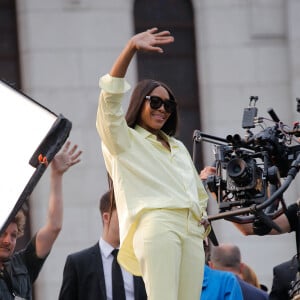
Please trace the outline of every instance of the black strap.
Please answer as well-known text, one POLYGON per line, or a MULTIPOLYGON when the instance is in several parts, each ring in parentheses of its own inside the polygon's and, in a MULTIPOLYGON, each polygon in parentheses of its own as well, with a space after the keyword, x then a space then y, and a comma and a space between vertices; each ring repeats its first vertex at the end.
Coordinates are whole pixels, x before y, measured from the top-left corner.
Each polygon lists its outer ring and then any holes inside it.
POLYGON ((9 291, 14 298, 16 296, 16 294, 13 288, 12 281, 5 267, 4 267, 2 271, 1 269, 0 276, 4 281, 5 281, 9 291))

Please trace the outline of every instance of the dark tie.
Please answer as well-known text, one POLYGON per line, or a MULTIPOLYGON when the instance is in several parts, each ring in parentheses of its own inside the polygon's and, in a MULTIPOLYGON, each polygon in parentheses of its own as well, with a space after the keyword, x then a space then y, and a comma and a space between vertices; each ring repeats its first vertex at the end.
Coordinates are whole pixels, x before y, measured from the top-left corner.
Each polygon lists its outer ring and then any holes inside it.
POLYGON ((112 252, 113 257, 112 268, 112 290, 113 300, 126 300, 125 293, 123 275, 122 277, 122 272, 117 260, 118 251, 120 251, 118 249, 114 249, 112 252))

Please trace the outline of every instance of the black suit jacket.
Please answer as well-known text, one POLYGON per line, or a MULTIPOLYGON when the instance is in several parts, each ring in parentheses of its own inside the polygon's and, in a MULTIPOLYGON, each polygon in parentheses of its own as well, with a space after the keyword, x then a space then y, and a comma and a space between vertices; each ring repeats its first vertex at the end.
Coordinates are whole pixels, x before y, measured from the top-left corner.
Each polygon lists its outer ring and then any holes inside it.
POLYGON ((242 292, 244 300, 268 300, 269 296, 266 292, 248 283, 243 280, 238 276, 237 276, 242 292))
POLYGON ((291 286, 291 282, 296 278, 297 269, 298 265, 296 256, 290 260, 285 262, 278 265, 273 268, 273 281, 269 299, 274 300, 281 300, 290 299, 289 296, 288 292, 291 286))
MULTIPOLYGON (((89 248, 73 254, 68 255, 63 272, 63 280, 59 296, 59 300, 107 300, 106 291, 102 259, 99 246, 99 242, 97 244, 89 248)), ((147 296, 142 278, 134 276, 134 288, 135 300, 146 300, 147 296)))

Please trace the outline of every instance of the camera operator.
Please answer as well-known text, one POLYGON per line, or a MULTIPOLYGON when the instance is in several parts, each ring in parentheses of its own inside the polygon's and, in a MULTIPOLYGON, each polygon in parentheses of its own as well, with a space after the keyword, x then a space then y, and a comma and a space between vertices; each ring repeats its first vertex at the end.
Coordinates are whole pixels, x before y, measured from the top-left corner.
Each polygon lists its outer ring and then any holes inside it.
MULTIPOLYGON (((256 220, 252 223, 241 224, 233 222, 234 225, 245 235, 258 235, 262 236, 267 234, 272 235, 292 232, 294 231, 296 235, 296 239, 300 241, 298 237, 300 233, 300 211, 300 199, 296 203, 290 204, 285 212, 273 219, 273 222, 281 228, 281 233, 259 220, 256 220)), ((297 282, 296 276, 299 269, 299 258, 295 258, 287 262, 280 267, 281 272, 278 272, 278 266, 274 267, 274 275, 271 293, 269 299, 275 300, 276 299, 280 300, 291 299, 299 299, 296 294, 299 294, 300 290, 297 290, 297 284, 292 289, 292 284, 298 283, 297 282), (280 273, 280 286, 278 283, 278 275, 280 273), (288 294, 294 291, 295 294, 291 296, 288 294), (288 269, 283 272, 282 269, 284 267, 288 269)), ((204 181, 211 175, 216 175, 216 168, 211 166, 206 166, 200 173, 200 178, 204 181)), ((216 196, 212 193, 211 193, 214 198, 216 196)), ((299 247, 297 241, 297 248, 299 247)))

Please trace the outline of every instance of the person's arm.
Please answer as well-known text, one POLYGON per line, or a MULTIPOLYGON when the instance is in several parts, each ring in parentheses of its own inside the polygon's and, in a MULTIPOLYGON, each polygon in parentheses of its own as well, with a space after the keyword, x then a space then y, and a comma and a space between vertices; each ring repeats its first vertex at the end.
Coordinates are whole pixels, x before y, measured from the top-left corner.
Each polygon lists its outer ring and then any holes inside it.
MULTIPOLYGON (((299 220, 298 217, 298 205, 299 204, 296 203, 289 205, 287 210, 283 213, 274 219, 273 218, 273 222, 277 224, 281 229, 282 233, 287 233, 293 231, 295 231, 298 225, 299 220)), ((258 223, 253 222, 255 223, 240 224, 234 223, 235 226, 245 235, 255 235, 253 234, 260 235, 272 235, 281 234, 277 230, 269 228, 268 226, 261 222, 256 222, 258 223)))
POLYGON ((80 161, 79 157, 82 152, 77 150, 77 145, 75 145, 70 148, 70 142, 68 141, 63 148, 63 150, 57 154, 53 159, 50 165, 51 169, 50 195, 48 205, 48 214, 46 224, 42 228, 38 230, 36 237, 36 253, 39 258, 43 258, 50 252, 51 248, 59 233, 62 227, 63 215, 63 207, 62 184, 63 174, 72 166, 76 164, 80 161))
MULTIPOLYGON (((278 218, 273 219, 273 222, 277 224, 281 229, 283 231, 280 233, 287 233, 291 231, 290 225, 287 217, 285 213, 282 214, 277 217, 278 218)), ((244 224, 234 223, 233 221, 234 226, 242 233, 245 235, 254 235, 258 233, 255 233, 253 227, 253 223, 248 223, 244 224)), ((271 235, 281 234, 277 231, 278 230, 273 229, 266 233, 266 234, 271 235)), ((261 235, 265 235, 265 234, 261 234, 261 235)))
POLYGON ((164 51, 158 45, 170 44, 174 40, 169 31, 158 32, 157 28, 153 28, 144 32, 134 35, 127 43, 114 63, 109 73, 101 77, 99 83, 101 90, 99 98, 99 103, 97 112, 96 125, 97 130, 101 138, 102 143, 108 151, 112 154, 117 154, 127 150, 130 145, 129 133, 127 124, 121 107, 121 103, 124 93, 130 88, 129 84, 125 81, 125 77, 127 69, 135 53, 138 51, 160 53, 164 51))
POLYGON ((169 31, 164 31, 158 32, 158 28, 152 28, 144 32, 134 35, 128 42, 125 47, 116 60, 109 73, 113 77, 124 78, 128 67, 134 55, 137 51, 152 52, 163 53, 163 49, 158 46, 168 44, 174 41, 174 38, 171 36, 169 31))

